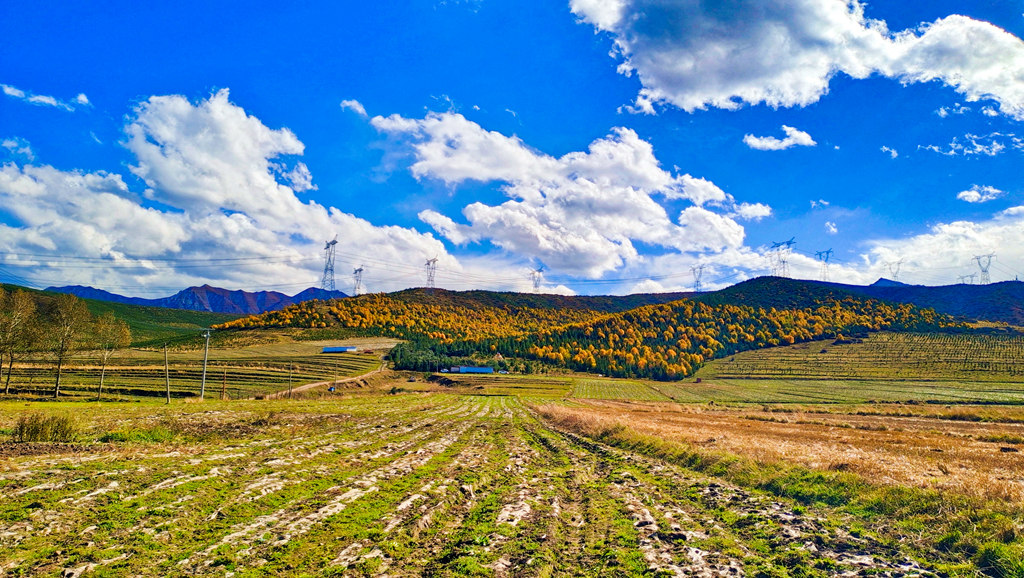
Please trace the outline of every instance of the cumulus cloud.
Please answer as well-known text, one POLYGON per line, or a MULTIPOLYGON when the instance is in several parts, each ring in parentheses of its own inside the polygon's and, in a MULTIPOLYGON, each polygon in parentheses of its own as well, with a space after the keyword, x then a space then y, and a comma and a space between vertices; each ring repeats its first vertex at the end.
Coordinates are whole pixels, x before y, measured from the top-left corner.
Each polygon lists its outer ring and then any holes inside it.
MULTIPOLYGON (((942 284, 952 284, 956 282, 957 271, 949 267, 962 267, 961 273, 978 272, 973 256, 994 253, 1001 263, 1019 263, 1024 261, 1024 207, 1014 207, 995 214, 992 218, 975 222, 969 221, 955 221, 937 224, 925 233, 902 239, 878 239, 870 242, 868 253, 863 256, 866 266, 874 266, 877 270, 883 263, 903 259, 904 263, 901 278, 913 283, 942 284)), ((1013 273, 1006 269, 992 268, 992 282, 1013 278, 1013 273)))
POLYGON ((410 228, 375 225, 342 210, 299 200, 297 192, 312 187, 312 174, 303 163, 286 160, 302 153, 304 146, 289 129, 272 129, 230 101, 228 91, 221 91, 197 103, 180 96, 154 96, 139 104, 127 120, 125 145, 137 158, 130 170, 145 182, 145 191, 132 191, 121 174, 61 170, 47 165, 6 163, 0 167, 0 201, 12 219, 0 226, 0 250, 9 255, 64 254, 104 259, 104 268, 69 268, 58 259, 41 259, 34 270, 48 282, 89 284, 103 287, 180 286, 208 282, 229 287, 259 288, 287 282, 296 290, 317 284, 322 266, 323 239, 337 236, 345 255, 372 258, 366 267, 378 274, 391 267, 387 275, 368 275, 364 280, 374 290, 393 289, 409 284, 389 285, 383 279, 420 270, 411 264, 394 271, 395 264, 408 263, 410 255, 437 256, 439 269, 462 272, 465 268, 438 239, 410 228))
POLYGON ((487 241, 516 256, 539 259, 556 271, 593 277, 641 262, 644 258, 635 246, 637 242, 671 251, 712 252, 742 245, 745 230, 733 218, 759 219, 771 213, 767 205, 739 203, 711 181, 686 174, 674 174, 661 168, 651 145, 628 128, 614 128, 610 134, 591 143, 586 151, 571 152, 556 158, 532 149, 519 138, 487 130, 458 113, 431 113, 422 119, 409 119, 396 115, 372 118, 371 123, 380 131, 405 142, 412 154, 410 170, 417 179, 435 179, 453 187, 466 181, 497 182, 509 200, 496 206, 475 202, 463 207, 464 224, 430 209, 420 213, 420 218, 453 243, 487 241), (691 202, 674 222, 658 200, 691 202), (720 207, 721 213, 713 211, 704 206, 720 207))
POLYGON ((888 153, 892 159, 896 159, 899 155, 898 151, 896 149, 883 145, 880 149, 883 153, 888 153))
POLYGON ((827 207, 830 205, 829 201, 823 199, 815 200, 810 200, 810 205, 812 209, 821 207, 822 208, 827 207))
POLYGON ((824 225, 825 231, 829 234, 833 234, 833 235, 838 233, 838 227, 836 223, 832 221, 826 221, 824 225))
POLYGON ((771 215, 772 211, 771 207, 765 204, 759 203, 738 203, 735 207, 734 215, 740 219, 758 221, 771 215))
POLYGON ((763 137, 757 137, 751 134, 744 135, 743 142, 749 147, 758 150, 782 150, 790 148, 794 146, 816 146, 816 143, 808 133, 789 126, 781 125, 786 135, 784 139, 780 139, 771 136, 763 137))
POLYGON ((636 74, 643 86, 632 107, 637 112, 653 113, 656 104, 667 104, 691 111, 709 106, 731 109, 763 103, 773 107, 805 106, 819 100, 828 90, 831 79, 839 72, 860 80, 876 73, 906 83, 940 81, 971 102, 983 99, 995 101, 1004 115, 1024 120, 1024 41, 993 25, 955 14, 902 32, 890 32, 885 22, 865 17, 864 4, 857 0, 740 0, 724 5, 701 2, 664 2, 657 0, 570 0, 571 9, 578 17, 612 36, 620 74, 636 74))
POLYGON ((970 203, 981 203, 990 201, 1002 196, 1005 192, 990 186, 985 186, 973 185, 970 189, 959 192, 955 198, 970 203))
POLYGON ((90 102, 85 94, 81 93, 71 101, 64 101, 49 95, 41 95, 32 93, 7 84, 0 84, 0 89, 5 95, 34 105, 51 107, 71 111, 75 111, 75 104, 82 106, 89 106, 90 102))
POLYGON ((363 117, 367 117, 368 116, 364 107, 358 100, 351 99, 353 100, 346 99, 341 101, 340 106, 343 109, 352 111, 363 117))

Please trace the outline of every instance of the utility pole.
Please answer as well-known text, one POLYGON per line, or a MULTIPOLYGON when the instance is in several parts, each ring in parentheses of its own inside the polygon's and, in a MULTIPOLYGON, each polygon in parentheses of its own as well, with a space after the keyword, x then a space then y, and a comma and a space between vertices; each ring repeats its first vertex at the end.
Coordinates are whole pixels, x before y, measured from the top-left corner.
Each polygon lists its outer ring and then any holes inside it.
POLYGON ((438 261, 437 257, 433 257, 435 258, 428 259, 425 266, 427 271, 427 289, 435 289, 435 278, 437 262, 438 261))
POLYGON ((781 242, 774 242, 771 249, 774 253, 775 258, 773 264, 773 275, 789 278, 789 269, 788 258, 793 246, 795 243, 795 236, 788 240, 781 242))
POLYGON ((694 293, 702 293, 702 283, 701 281, 703 272, 705 268, 706 264, 702 264, 691 267, 691 272, 694 278, 694 293))
POLYGON ((974 256, 974 259, 978 264, 980 271, 980 284, 990 284, 990 280, 989 269, 993 258, 996 254, 992 253, 991 254, 974 256))
POLYGON ((222 387, 221 398, 222 401, 227 399, 226 384, 227 373, 227 369, 225 369, 223 375, 222 387))
POLYGON ((164 346, 165 373, 166 402, 166 404, 170 404, 171 399, 169 377, 169 369, 168 358, 167 343, 165 343, 164 346))
POLYGON ((362 275, 364 270, 363 265, 353 270, 354 282, 354 287, 353 296, 357 296, 361 293, 362 289, 362 275))
POLYGON ((206 330, 204 334, 205 340, 203 366, 200 397, 201 401, 205 401, 205 386, 207 374, 207 367, 210 335, 210 331, 206 330))
POLYGON ((295 366, 290 364, 289 367, 289 376, 288 381, 289 387, 289 391, 288 396, 290 400, 292 397, 292 371, 294 367, 295 366))
POLYGON ((901 266, 905 259, 901 258, 897 261, 891 262, 887 262, 886 264, 889 269, 892 276, 892 280, 898 282, 899 280, 899 275, 901 266))
POLYGON ((532 273, 530 274, 533 286, 533 292, 538 294, 542 279, 542 274, 544 267, 542 266, 537 269, 530 272, 532 273))
POLYGON ((326 242, 324 250, 325 254, 325 265, 320 287, 325 291, 335 291, 336 289, 334 274, 335 257, 337 241, 337 235, 333 240, 326 242))
POLYGON ((829 281, 829 260, 834 251, 831 248, 824 251, 816 251, 815 253, 821 264, 821 279, 824 283, 829 281))

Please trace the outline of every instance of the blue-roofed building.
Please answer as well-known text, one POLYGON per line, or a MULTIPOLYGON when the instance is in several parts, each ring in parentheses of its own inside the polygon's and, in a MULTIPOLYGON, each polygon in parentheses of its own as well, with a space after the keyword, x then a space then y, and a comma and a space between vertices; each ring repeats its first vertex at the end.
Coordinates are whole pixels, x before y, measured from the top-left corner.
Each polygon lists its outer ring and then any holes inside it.
POLYGON ((328 346, 323 348, 321 353, 336 353, 357 352, 357 347, 355 346, 328 346))

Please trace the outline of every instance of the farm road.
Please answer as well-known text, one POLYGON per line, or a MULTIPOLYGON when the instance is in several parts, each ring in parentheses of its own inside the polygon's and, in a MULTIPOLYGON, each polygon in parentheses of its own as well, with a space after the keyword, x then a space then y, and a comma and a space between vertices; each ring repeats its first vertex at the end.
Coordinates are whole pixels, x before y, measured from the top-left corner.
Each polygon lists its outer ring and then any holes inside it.
POLYGON ((70 454, 51 453, 7 459, 0 466, 0 574, 83 576, 102 572, 148 576, 195 575, 599 575, 743 576, 796 564, 823 575, 852 575, 865 570, 883 575, 930 575, 926 570, 866 534, 850 535, 840 520, 672 466, 547 427, 513 396, 406 395, 317 402, 236 403, 210 407, 181 406, 174 415, 165 410, 120 416, 119 428, 143 428, 173 422, 179 437, 164 442, 95 444, 70 454))

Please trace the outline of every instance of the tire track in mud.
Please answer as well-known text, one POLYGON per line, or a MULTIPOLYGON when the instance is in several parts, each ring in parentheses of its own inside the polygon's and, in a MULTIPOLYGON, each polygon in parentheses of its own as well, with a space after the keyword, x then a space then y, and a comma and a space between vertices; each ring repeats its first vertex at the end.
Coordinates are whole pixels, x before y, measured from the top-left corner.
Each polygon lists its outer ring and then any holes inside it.
POLYGON ((853 576, 863 572, 886 576, 936 576, 922 565, 869 536, 855 537, 842 529, 826 524, 824 517, 797 512, 791 503, 697 474, 652 458, 618 450, 568 432, 559 432, 572 445, 618 457, 618 464, 608 486, 609 494, 622 502, 638 533, 640 550, 651 571, 678 576, 745 576, 746 561, 755 560, 762 564, 791 564, 797 561, 807 567, 827 568, 833 576, 853 576), (732 547, 723 549, 723 543, 732 547))
POLYGON ((467 429, 467 425, 453 428, 431 441, 416 439, 397 445, 388 456, 376 455, 372 459, 392 457, 404 451, 404 454, 371 471, 358 476, 354 479, 327 489, 320 495, 327 500, 311 511, 296 509, 294 504, 257 517, 251 522, 234 526, 231 532, 212 544, 177 563, 181 570, 191 572, 199 571, 213 564, 211 557, 217 550, 223 552, 224 548, 242 547, 236 551, 238 556, 250 558, 261 545, 257 543, 264 535, 271 535, 276 538, 267 544, 271 548, 283 546, 293 539, 310 531, 318 524, 344 510, 350 504, 361 498, 378 490, 378 485, 391 479, 409 474, 457 441, 467 429))
MULTIPOLYGON (((294 464, 309 465, 324 457, 349 460, 352 464, 386 461, 391 456, 378 453, 371 448, 385 445, 413 433, 410 444, 431 435, 437 419, 420 414, 414 421, 395 424, 394 420, 378 419, 363 428, 362 438, 331 442, 333 434, 352 435, 352 431, 332 431, 302 438, 272 440, 271 444, 251 442, 211 448, 205 456, 199 447, 174 452, 122 451, 145 464, 112 471, 93 472, 86 476, 78 471, 58 471, 71 479, 25 487, 22 497, 31 501, 34 492, 52 506, 31 510, 25 520, 0 525, 0 545, 12 550, 26 540, 40 544, 77 535, 89 537, 90 543, 106 552, 124 550, 124 556, 107 557, 105 561, 90 563, 89 569, 120 561, 136 552, 133 535, 143 534, 166 541, 167 530, 174 526, 201 528, 208 524, 189 503, 197 491, 201 494, 215 478, 232 478, 216 487, 231 489, 239 480, 273 466, 276 477, 262 476, 240 487, 236 501, 251 502, 295 484, 305 483, 309 478, 330 475, 332 469, 321 466, 315 471, 299 468, 294 464), (114 503, 126 503, 139 521, 130 527, 97 532, 95 516, 114 503), (64 497, 53 498, 53 488, 64 488, 64 497), (186 466, 194 471, 168 470, 167 466, 186 466), (188 484, 184 497, 177 489, 188 484), (369 445, 372 451, 356 452, 369 445), (230 468, 216 462, 232 462, 230 468), (90 487, 70 492, 83 484, 90 487), (146 459, 155 456, 158 464, 146 459)), ((13 569, 21 565, 18 559, 6 560, 0 555, 0 565, 13 569)), ((399 452, 409 444, 401 444, 390 448, 399 452)), ((216 520, 220 507, 212 515, 216 520)), ((59 556, 52 561, 59 564, 59 556)))

